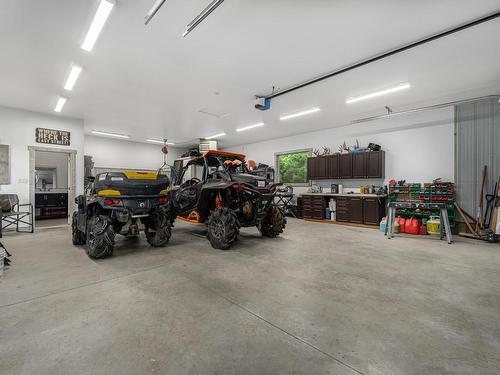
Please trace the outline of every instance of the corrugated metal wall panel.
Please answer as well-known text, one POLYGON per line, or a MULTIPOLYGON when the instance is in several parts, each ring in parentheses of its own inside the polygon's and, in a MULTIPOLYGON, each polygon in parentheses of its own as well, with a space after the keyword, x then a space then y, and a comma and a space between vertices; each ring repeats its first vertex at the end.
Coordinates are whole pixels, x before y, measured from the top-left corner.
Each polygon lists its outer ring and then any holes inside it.
POLYGON ((455 106, 456 145, 456 171, 457 199, 462 208, 473 216, 477 215, 479 204, 480 178, 483 165, 487 165, 487 171, 485 189, 485 193, 491 193, 498 178, 500 171, 500 107, 497 99, 488 99, 483 101, 455 106))

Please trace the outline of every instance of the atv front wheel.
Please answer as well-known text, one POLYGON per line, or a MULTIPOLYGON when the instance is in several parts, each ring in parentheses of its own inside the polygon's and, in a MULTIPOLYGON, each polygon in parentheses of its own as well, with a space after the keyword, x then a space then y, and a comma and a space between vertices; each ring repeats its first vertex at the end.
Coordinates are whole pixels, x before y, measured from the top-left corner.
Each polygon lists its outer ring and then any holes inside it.
POLYGON ((224 250, 228 250, 237 239, 239 228, 238 220, 235 212, 227 207, 220 207, 212 211, 208 221, 208 232, 207 236, 213 248, 224 250))
POLYGON ((102 215, 97 215, 90 218, 87 231, 87 253, 90 258, 102 258, 110 256, 113 254, 115 233, 110 218, 102 215))
POLYGON ((276 206, 272 206, 269 210, 267 216, 260 225, 259 228, 263 236, 274 238, 278 236, 282 233, 285 228, 287 222, 285 217, 282 211, 276 206))
POLYGON ((155 211, 150 215, 149 222, 145 229, 145 233, 147 241, 151 246, 155 247, 159 247, 163 246, 167 244, 171 236, 171 225, 170 221, 167 217, 166 213, 162 211, 155 211))
POLYGON ((80 245, 84 245, 86 242, 86 234, 78 229, 77 220, 78 213, 79 212, 75 211, 72 216, 72 243, 77 246, 80 245))

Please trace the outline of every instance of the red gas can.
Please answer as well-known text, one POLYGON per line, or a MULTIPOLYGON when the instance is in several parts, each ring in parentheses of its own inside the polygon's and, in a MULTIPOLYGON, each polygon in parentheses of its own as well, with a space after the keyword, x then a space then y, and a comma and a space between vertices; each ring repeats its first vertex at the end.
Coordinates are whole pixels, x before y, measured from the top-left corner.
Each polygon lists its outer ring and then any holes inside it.
POLYGON ((405 233, 416 235, 420 234, 419 233, 420 224, 416 218, 412 218, 408 220, 406 220, 405 227, 405 233))
POLYGON ((399 216, 394 220, 399 224, 399 232, 401 233, 405 233, 405 222, 407 221, 405 220, 406 219, 399 216))
POLYGON ((422 223, 422 224, 419 229, 419 234, 422 235, 427 235, 427 229, 426 225, 422 223))

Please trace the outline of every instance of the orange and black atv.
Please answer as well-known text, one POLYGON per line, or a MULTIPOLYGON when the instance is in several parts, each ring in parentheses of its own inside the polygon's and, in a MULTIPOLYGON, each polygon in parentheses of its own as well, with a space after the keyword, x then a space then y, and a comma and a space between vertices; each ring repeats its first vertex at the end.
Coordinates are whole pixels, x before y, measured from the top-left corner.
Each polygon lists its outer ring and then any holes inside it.
POLYGON ((212 246, 217 249, 228 250, 237 239, 240 227, 256 226, 264 236, 271 237, 279 236, 284 230, 286 223, 286 219, 283 213, 274 203, 276 185, 268 184, 265 178, 249 174, 245 162, 245 155, 229 152, 209 150, 198 157, 179 159, 175 162, 174 167, 177 172, 174 183, 170 193, 173 209, 179 219, 193 223, 206 223, 208 231, 207 236, 212 246))
POLYGON ((155 247, 164 246, 170 239, 172 225, 170 211, 171 204, 169 200, 168 189, 170 185, 170 180, 167 176, 152 172, 127 171, 123 172, 107 172, 98 174, 94 177, 87 177, 91 183, 87 194, 76 197, 75 202, 79 208, 73 213, 72 222, 72 239, 74 245, 86 245, 87 254, 93 258, 101 258, 113 255, 115 234, 121 234, 125 236, 135 236, 139 235, 140 230, 144 230, 148 243, 155 247))

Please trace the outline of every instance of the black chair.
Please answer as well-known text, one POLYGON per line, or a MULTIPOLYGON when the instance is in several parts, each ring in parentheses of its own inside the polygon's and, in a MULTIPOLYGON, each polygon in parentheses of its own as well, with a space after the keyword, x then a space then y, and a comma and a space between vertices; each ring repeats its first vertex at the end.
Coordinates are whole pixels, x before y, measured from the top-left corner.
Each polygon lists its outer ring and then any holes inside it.
POLYGON ((0 237, 1 239, 3 230, 15 225, 16 229, 16 232, 25 232, 32 233, 34 232, 33 217, 33 206, 31 203, 25 204, 20 204, 18 196, 15 194, 0 194, 0 237), (28 230, 20 230, 19 223, 27 225, 28 230))

